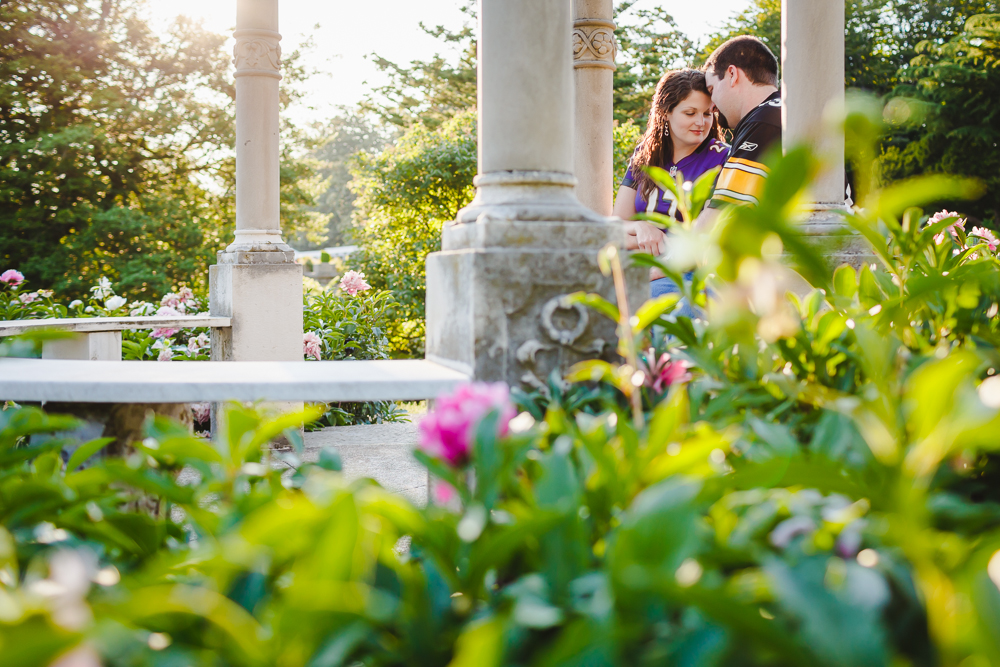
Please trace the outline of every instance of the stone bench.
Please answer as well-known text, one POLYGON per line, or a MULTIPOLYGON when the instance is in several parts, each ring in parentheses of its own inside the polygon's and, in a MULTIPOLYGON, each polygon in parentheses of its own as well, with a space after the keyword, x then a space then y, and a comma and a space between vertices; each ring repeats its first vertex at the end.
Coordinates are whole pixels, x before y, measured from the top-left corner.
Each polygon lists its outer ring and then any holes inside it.
POLYGON ((42 359, 63 359, 117 361, 122 359, 122 340, 121 331, 163 328, 195 328, 206 327, 215 329, 231 327, 231 319, 227 317, 213 317, 205 315, 193 315, 174 317, 106 317, 84 318, 56 318, 33 320, 0 321, 0 338, 40 331, 65 331, 81 334, 73 337, 43 341, 42 359))
POLYGON ((434 398, 470 380, 467 375, 431 361, 422 360, 326 361, 196 361, 170 362, 132 361, 102 361, 0 358, 0 399, 28 402, 143 404, 172 404, 234 400, 245 401, 317 402, 414 401, 434 398))

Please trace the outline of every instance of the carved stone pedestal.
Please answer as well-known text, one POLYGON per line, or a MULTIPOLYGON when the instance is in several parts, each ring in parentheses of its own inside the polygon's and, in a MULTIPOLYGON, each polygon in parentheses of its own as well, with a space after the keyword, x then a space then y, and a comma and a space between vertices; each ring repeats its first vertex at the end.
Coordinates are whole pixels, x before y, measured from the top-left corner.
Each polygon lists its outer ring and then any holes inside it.
MULTIPOLYGON (((468 248, 433 253, 427 261, 427 358, 471 374, 476 380, 505 381, 512 386, 540 387, 554 368, 565 370, 578 361, 592 358, 615 359, 617 346, 616 323, 583 305, 567 303, 566 296, 578 291, 598 293, 615 303, 613 281, 600 273, 596 249, 468 248)), ((629 270, 630 300, 632 311, 649 298, 647 269, 629 270)))

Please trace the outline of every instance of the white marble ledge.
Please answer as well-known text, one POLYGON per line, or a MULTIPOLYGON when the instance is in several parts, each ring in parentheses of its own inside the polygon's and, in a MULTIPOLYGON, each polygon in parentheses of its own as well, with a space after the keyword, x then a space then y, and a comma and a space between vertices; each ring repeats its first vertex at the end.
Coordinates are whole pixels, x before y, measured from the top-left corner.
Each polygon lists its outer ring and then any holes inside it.
POLYGON ((127 330, 162 328, 196 328, 200 327, 221 328, 231 328, 231 317, 213 317, 205 315, 189 315, 173 317, 106 317, 84 318, 55 318, 31 320, 0 321, 0 337, 18 335, 33 331, 56 330, 88 333, 127 330))
POLYGON ((177 362, 28 359, 0 358, 0 400, 35 402, 152 403, 180 403, 229 400, 312 401, 316 402, 432 399, 468 381, 468 375, 427 360, 316 361, 181 361, 177 362))

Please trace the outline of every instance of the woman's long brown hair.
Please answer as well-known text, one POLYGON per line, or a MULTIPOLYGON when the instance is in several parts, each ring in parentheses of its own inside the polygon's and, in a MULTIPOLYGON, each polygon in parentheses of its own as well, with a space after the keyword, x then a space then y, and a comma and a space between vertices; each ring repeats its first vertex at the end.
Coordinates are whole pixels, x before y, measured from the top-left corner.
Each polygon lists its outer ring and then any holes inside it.
MULTIPOLYGON (((704 73, 698 70, 686 68, 665 73, 657 85, 650 111, 646 132, 631 162, 631 169, 638 190, 646 200, 655 187, 652 181, 642 168, 652 166, 662 167, 672 161, 673 153, 673 137, 667 134, 667 115, 673 110, 695 90, 710 96, 707 86, 704 73)), ((713 117, 713 123, 704 142, 708 142, 715 138, 722 139, 717 117, 713 117)))

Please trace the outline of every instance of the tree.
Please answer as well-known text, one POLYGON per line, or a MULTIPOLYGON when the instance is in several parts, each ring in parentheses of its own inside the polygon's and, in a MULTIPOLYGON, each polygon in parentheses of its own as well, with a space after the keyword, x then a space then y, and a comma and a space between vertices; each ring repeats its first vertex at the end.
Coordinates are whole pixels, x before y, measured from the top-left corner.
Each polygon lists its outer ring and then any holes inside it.
MULTIPOLYGON (((102 273, 123 287, 131 297, 156 297, 179 283, 201 286, 207 281, 207 268, 231 234, 233 215, 231 198, 234 179, 231 63, 223 38, 181 18, 162 39, 142 20, 140 0, 10 0, 0 4, 0 23, 4 36, 0 51, 0 258, 5 266, 16 266, 36 284, 79 296, 102 273)), ((315 222, 306 209, 311 202, 309 165, 288 158, 282 166, 284 221, 296 228, 315 222)), ((296 52, 286 57, 285 78, 292 82, 303 75, 296 52)), ((294 97, 294 88, 285 87, 285 104, 294 97)), ((295 149, 287 146, 285 157, 290 158, 295 149)))
MULTIPOLYGON (((998 0, 925 0, 921 2, 898 0, 846 0, 845 59, 845 82, 848 87, 863 89, 881 95, 889 93, 900 80, 900 76, 917 54, 918 44, 927 41, 943 44, 959 33, 969 17, 981 13, 998 11, 998 0)), ((712 51, 729 38, 743 34, 758 36, 780 59, 781 55, 781 0, 753 0, 749 8, 732 18, 717 34, 712 36, 698 54, 697 61, 704 62, 712 51)))
POLYGON ((349 243, 352 239, 352 216, 354 209, 354 195, 348 187, 352 177, 350 167, 355 155, 362 153, 371 156, 385 148, 393 134, 384 125, 376 122, 369 116, 343 107, 340 113, 332 119, 321 129, 319 146, 310 155, 321 164, 316 171, 326 186, 317 199, 316 211, 329 217, 325 242, 332 245, 349 243))
POLYGON ((352 168, 353 180, 350 185, 357 198, 355 202, 356 238, 362 249, 348 260, 348 267, 364 272, 373 288, 391 290, 398 304, 395 329, 390 336, 395 353, 404 356, 422 356, 424 331, 425 261, 427 254, 440 249, 442 225, 455 219, 459 210, 470 202, 474 194, 473 179, 477 170, 476 113, 471 110, 458 115, 433 130, 417 123, 393 145, 376 155, 358 153, 352 168))
MULTIPOLYGON (((421 124, 429 128, 436 128, 457 115, 475 106, 477 98, 477 44, 472 26, 468 25, 457 31, 451 31, 442 26, 428 28, 421 23, 420 27, 428 34, 459 50, 459 58, 457 64, 451 65, 446 58, 439 54, 426 61, 413 61, 406 67, 373 54, 375 64, 390 76, 390 83, 377 89, 362 102, 361 109, 375 114, 387 124, 401 128, 409 128, 416 124, 421 124)), ((472 19, 476 18, 475 1, 470 0, 460 10, 472 19)))
POLYGON ((687 36, 678 29, 672 16, 661 6, 631 12, 636 0, 627 0, 616 7, 617 35, 621 50, 617 59, 617 68, 614 74, 614 117, 621 124, 632 118, 644 131, 647 122, 650 103, 658 81, 666 71, 690 65, 695 55, 695 46, 687 36))
POLYGON ((884 143, 881 164, 883 179, 895 180, 926 173, 941 173, 972 176, 984 180, 987 190, 985 196, 975 202, 963 204, 963 210, 981 218, 993 218, 995 225, 1000 213, 1000 154, 997 149, 1000 138, 1000 110, 997 103, 1000 98, 1000 14, 977 15, 969 19, 963 32, 948 42, 924 41, 917 48, 918 54, 904 72, 905 80, 896 89, 887 109, 894 129, 884 143))

